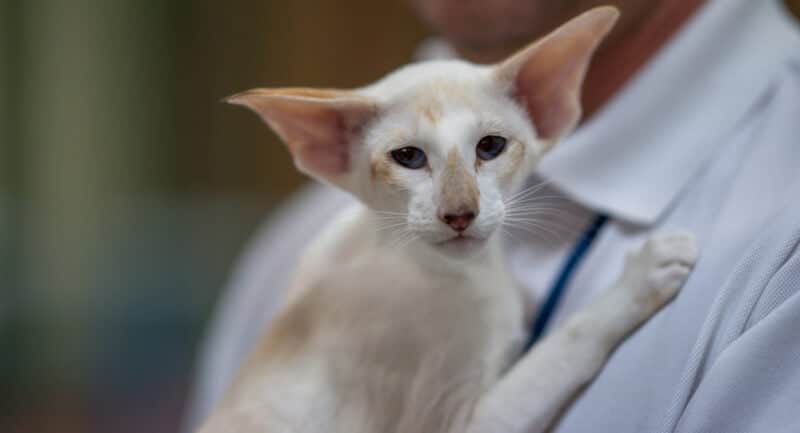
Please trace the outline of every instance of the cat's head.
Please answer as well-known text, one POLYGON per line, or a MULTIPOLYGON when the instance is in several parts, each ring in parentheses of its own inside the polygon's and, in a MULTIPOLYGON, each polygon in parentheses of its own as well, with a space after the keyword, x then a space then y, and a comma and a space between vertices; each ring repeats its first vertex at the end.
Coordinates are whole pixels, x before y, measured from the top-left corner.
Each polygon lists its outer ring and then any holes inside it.
POLYGON ((366 87, 350 90, 295 88, 254 89, 230 97, 227 101, 249 107, 277 132, 289 148, 299 169, 315 178, 347 190, 387 220, 386 226, 399 228, 445 252, 475 251, 499 229, 506 215, 506 204, 513 191, 529 176, 539 158, 576 125, 580 116, 579 93, 591 56, 618 16, 616 9, 603 6, 587 12, 497 65, 481 66, 459 61, 434 61, 409 65, 366 87))

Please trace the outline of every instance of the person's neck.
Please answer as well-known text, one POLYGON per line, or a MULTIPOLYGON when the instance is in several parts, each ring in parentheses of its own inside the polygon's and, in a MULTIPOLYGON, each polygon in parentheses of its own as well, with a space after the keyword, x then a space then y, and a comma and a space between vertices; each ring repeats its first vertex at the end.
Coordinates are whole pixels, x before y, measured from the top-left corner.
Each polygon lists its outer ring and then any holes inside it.
MULTIPOLYGON (((638 70, 648 62, 703 4, 704 0, 684 0, 678 5, 673 1, 652 2, 647 9, 635 16, 631 13, 627 17, 624 8, 620 21, 595 55, 584 82, 582 96, 583 116, 582 121, 587 120, 601 108, 634 77, 638 70)), ((460 56, 468 60, 479 63, 490 63, 506 57, 518 49, 523 42, 516 42, 502 46, 455 47, 460 56)))
POLYGON ((601 46, 590 67, 583 86, 582 102, 583 110, 583 121, 587 120, 600 109, 635 76, 638 71, 659 52, 666 42, 680 30, 686 22, 699 8, 704 0, 685 0, 678 6, 673 2, 654 2, 653 9, 647 14, 641 17, 640 21, 620 30, 620 34, 612 34, 607 43, 601 46))

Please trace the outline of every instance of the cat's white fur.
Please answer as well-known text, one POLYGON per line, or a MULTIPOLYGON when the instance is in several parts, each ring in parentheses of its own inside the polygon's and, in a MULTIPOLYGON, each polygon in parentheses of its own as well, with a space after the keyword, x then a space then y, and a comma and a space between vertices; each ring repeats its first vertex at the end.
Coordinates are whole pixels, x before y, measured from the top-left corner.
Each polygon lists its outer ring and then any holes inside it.
POLYGON ((618 282, 598 301, 552 333, 514 365, 523 335, 523 303, 505 267, 499 233, 514 193, 547 150, 576 123, 580 112, 577 95, 591 54, 617 17, 614 9, 598 7, 498 66, 479 66, 457 61, 416 64, 403 68, 371 86, 349 92, 306 89, 256 90, 232 97, 232 101, 252 108, 284 138, 301 170, 353 193, 363 203, 342 212, 310 247, 300 263, 285 306, 204 428, 203 433, 350 433, 543 432, 578 389, 594 376, 617 343, 670 299, 681 286, 695 260, 694 241, 686 234, 657 235, 629 259, 618 282), (394 162, 390 151, 411 145, 425 151, 426 167, 412 170, 394 162), (507 138, 507 148, 494 160, 478 160, 475 144, 489 134, 507 138), (465 230, 455 230, 441 215, 468 211, 476 216, 465 230))
MULTIPOLYGON (((535 163, 548 147, 548 143, 538 140, 527 114, 521 106, 507 103, 510 83, 492 78, 494 68, 457 61, 439 61, 408 66, 390 75, 376 84, 361 90, 367 97, 395 106, 388 114, 379 118, 366 133, 364 150, 374 155, 387 154, 392 148, 414 145, 425 151, 433 174, 441 173, 450 155, 456 153, 464 166, 471 167, 475 160, 475 144, 484 136, 494 134, 511 138, 507 154, 473 171, 480 193, 479 214, 466 232, 480 239, 488 239, 503 221, 505 207, 504 202, 532 170, 535 163), (524 147, 524 155, 516 160, 510 156, 515 147, 524 147), (419 113, 428 109, 433 120, 419 113)), ((393 197, 383 183, 360 195, 376 208, 409 212, 409 228, 427 242, 436 243, 452 237, 452 230, 437 219, 437 179, 422 170, 393 170, 392 176, 400 183, 410 190, 410 201, 397 204, 388 202, 393 197)), ((369 167, 360 167, 355 171, 364 176, 370 173, 369 167)), ((357 179, 357 185, 374 185, 366 179, 357 179)))

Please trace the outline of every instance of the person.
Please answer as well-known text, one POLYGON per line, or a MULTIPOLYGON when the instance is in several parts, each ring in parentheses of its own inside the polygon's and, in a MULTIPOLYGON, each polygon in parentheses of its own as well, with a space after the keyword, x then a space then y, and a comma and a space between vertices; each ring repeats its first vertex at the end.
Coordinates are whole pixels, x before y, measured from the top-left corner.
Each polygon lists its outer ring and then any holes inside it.
MULTIPOLYGON (((575 401, 552 431, 560 433, 598 432, 800 432, 800 312, 800 150, 800 39, 796 24, 778 1, 729 0, 725 1, 678 0, 647 2, 623 0, 608 2, 620 8, 623 18, 596 55, 587 76, 583 93, 584 120, 577 130, 545 158, 532 185, 540 185, 541 230, 516 236, 509 244, 512 271, 520 286, 548 302, 550 321, 540 324, 545 331, 589 301, 617 275, 626 254, 654 232, 674 228, 689 230, 699 239, 701 258, 678 298, 621 344, 600 374, 575 401), (589 239, 591 244, 582 256, 574 244, 589 239), (563 264, 571 258, 579 264, 569 273, 563 264), (563 279, 560 293, 553 286, 563 279)), ((325 221, 351 198, 317 184, 300 193, 266 223, 253 240, 234 273, 210 333, 198 377, 192 418, 195 423, 207 414, 278 307, 293 263, 325 221)), ((490 1, 416 0, 417 11, 445 39, 423 47, 426 57, 457 55, 479 62, 493 62, 597 3, 593 1, 497 0, 490 1)), ((524 400, 515 405, 524 418, 524 400)))

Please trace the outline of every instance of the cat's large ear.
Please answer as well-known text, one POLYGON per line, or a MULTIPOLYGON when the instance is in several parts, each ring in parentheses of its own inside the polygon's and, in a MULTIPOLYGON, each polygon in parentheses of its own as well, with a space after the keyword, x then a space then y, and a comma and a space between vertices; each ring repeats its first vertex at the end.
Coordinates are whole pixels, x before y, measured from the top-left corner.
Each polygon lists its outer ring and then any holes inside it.
POLYGON ((584 77, 593 54, 599 44, 614 25, 619 14, 616 8, 607 6, 592 9, 571 20, 543 38, 533 43, 496 66, 493 72, 496 79, 502 80, 508 87, 514 98, 526 108, 539 137, 551 144, 570 132, 576 125, 581 115, 580 92, 584 77))
POLYGON ((254 89, 237 94, 225 99, 229 103, 246 106, 260 116, 285 142, 300 170, 310 175, 343 187, 343 183, 350 173, 355 142, 364 126, 377 113, 377 105, 365 97, 360 96, 350 91, 301 88, 276 88, 274 89, 254 89))

